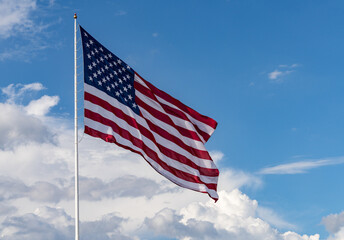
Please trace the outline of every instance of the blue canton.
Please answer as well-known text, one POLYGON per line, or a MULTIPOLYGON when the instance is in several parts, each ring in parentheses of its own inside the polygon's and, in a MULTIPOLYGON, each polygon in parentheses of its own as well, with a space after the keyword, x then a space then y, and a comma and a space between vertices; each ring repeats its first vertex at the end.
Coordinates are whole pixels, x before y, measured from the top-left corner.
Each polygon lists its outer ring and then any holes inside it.
POLYGON ((96 40, 80 26, 82 40, 84 61, 84 82, 91 85, 104 92, 110 96, 118 100, 118 101, 132 109, 135 113, 140 114, 139 108, 135 102, 134 77, 134 70, 132 69, 124 62, 112 53, 96 40))

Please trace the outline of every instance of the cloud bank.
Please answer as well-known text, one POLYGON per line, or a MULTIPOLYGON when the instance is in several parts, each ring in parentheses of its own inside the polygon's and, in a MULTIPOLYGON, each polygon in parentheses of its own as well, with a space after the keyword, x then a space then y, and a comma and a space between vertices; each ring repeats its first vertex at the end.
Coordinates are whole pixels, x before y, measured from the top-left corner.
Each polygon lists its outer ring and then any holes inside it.
MULTIPOLYGON (((301 235, 292 231, 282 231, 277 229, 293 229, 294 225, 289 223, 272 210, 261 206, 238 189, 244 186, 258 189, 261 185, 261 180, 253 175, 236 169, 221 169, 219 184, 220 200, 215 204, 207 195, 180 188, 158 174, 139 156, 118 147, 84 135, 79 145, 80 183, 80 232, 82 239, 98 239, 102 240, 121 239, 162 239, 166 238, 183 240, 222 239, 233 239, 312 240, 318 240, 320 235, 301 235)), ((72 239, 74 235, 74 153, 72 119, 65 119, 60 116, 54 117, 49 115, 50 109, 58 104, 58 97, 45 95, 29 101, 26 105, 22 105, 20 97, 27 97, 32 90, 38 92, 45 88, 37 83, 33 85, 13 85, 3 88, 3 94, 8 97, 0 106, 3 113, 0 117, 0 144, 0 238, 5 240, 48 239, 61 240, 72 239)), ((212 155, 220 165, 224 155, 219 151, 212 151, 212 155)))

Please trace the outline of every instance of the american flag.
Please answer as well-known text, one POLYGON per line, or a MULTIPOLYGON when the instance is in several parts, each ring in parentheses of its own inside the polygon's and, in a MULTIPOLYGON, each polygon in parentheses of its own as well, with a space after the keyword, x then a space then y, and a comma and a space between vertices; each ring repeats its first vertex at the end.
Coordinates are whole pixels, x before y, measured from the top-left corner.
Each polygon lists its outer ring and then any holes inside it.
POLYGON ((210 118, 200 114, 164 92, 160 90, 144 79, 122 60, 107 49, 80 26, 84 60, 84 115, 85 133, 116 144, 124 148, 141 155, 156 171, 179 186, 206 193, 216 201, 218 199, 217 186, 219 172, 204 145, 216 128, 217 122, 210 118))

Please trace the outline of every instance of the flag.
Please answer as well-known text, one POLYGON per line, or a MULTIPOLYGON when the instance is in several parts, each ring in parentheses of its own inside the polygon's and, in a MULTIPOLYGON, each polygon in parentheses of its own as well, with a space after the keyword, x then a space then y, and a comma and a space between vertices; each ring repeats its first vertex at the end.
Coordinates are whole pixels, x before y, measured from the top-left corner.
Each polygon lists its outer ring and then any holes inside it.
POLYGON ((179 186, 207 194, 216 201, 218 199, 217 186, 219 172, 204 145, 214 131, 217 125, 216 121, 197 112, 148 82, 123 61, 101 44, 80 26, 83 50, 84 70, 84 117, 85 133, 90 135, 118 145, 124 148, 141 155, 156 171, 179 186))

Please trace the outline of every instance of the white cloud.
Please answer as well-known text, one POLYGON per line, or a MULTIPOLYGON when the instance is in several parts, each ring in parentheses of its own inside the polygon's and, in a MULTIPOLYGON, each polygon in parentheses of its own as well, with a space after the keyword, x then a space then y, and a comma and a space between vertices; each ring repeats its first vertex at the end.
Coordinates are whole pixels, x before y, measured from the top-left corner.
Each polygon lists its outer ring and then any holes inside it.
POLYGON ((278 228, 279 229, 288 229, 295 230, 296 228, 296 226, 290 223, 283 219, 277 214, 272 210, 268 208, 260 206, 258 206, 257 211, 257 215, 261 218, 263 219, 271 225, 278 228))
POLYGON ((1 89, 2 93, 7 96, 7 102, 9 103, 13 103, 17 101, 21 97, 29 91, 40 91, 46 88, 40 83, 32 83, 30 84, 25 84, 27 85, 19 84, 15 84, 17 85, 11 84, 6 87, 2 88, 1 89))
POLYGON ((229 169, 221 169, 221 172, 219 176, 218 189, 221 190, 231 191, 235 189, 240 188, 244 186, 248 186, 253 188, 256 189, 262 186, 262 182, 260 178, 251 174, 239 170, 229 169))
MULTIPOLYGON (((42 121, 34 117, 30 116, 23 111, 21 107, 13 104, 0 103, 0 109, 1 113, 0 122, 0 149, 8 148, 12 148, 20 144, 34 142, 38 142, 42 143, 45 142, 52 141, 52 133, 48 129, 42 122, 42 121)), ((2 153, 0 150, 0 156, 2 153)))
POLYGON ((177 239, 200 240, 220 239, 255 240, 264 240, 268 239, 279 240, 318 240, 320 235, 316 234, 311 236, 304 235, 302 236, 293 232, 280 233, 263 220, 257 217, 257 211, 258 205, 257 201, 253 200, 238 190, 234 190, 230 192, 220 191, 220 200, 215 204, 210 201, 203 203, 195 202, 190 204, 179 212, 171 209, 164 209, 157 213, 154 217, 145 219, 143 227, 143 231, 148 232, 152 232, 158 236, 170 237, 174 235, 177 239))
POLYGON ((271 81, 272 82, 277 83, 281 83, 284 81, 283 77, 292 73, 296 70, 293 69, 296 68, 300 66, 299 64, 292 64, 290 65, 282 64, 277 67, 280 69, 275 69, 275 70, 269 73, 268 72, 268 77, 271 81))
POLYGON ((324 166, 342 164, 344 163, 344 158, 342 157, 336 157, 338 158, 333 158, 314 160, 307 160, 290 163, 278 165, 277 166, 269 167, 261 169, 258 173, 263 174, 295 174, 306 173, 308 170, 324 166))
POLYGON ((222 152, 218 151, 210 151, 209 153, 212 159, 216 164, 223 159, 224 155, 222 152))
MULTIPOLYGON (((51 8, 54 4, 54 0, 41 1, 33 0, 0 0, 0 39, 3 39, 0 51, 0 61, 11 59, 26 61, 30 61, 36 54, 52 45, 51 34, 47 31, 51 25, 56 24, 56 22, 47 23, 43 20, 43 16, 46 18, 45 12, 51 10, 51 8)), ((49 16, 53 14, 50 12, 49 16)))
POLYGON ((343 226, 344 228, 344 212, 342 212, 338 214, 331 214, 327 216, 322 219, 322 223, 326 228, 326 229, 329 233, 333 234, 340 231, 343 226))
POLYGON ((45 95, 40 98, 41 99, 36 100, 32 100, 25 108, 28 114, 31 115, 43 116, 47 114, 51 108, 52 107, 57 105, 59 101, 59 97, 57 96, 49 96, 45 95))
POLYGON ((330 237, 329 235, 328 240, 340 240, 344 239, 344 212, 342 212, 338 214, 331 214, 327 216, 322 219, 322 224, 325 225, 326 230, 330 233, 330 237))
POLYGON ((31 15, 33 11, 37 8, 36 0, 2 0, 0 3, 0 37, 7 38, 19 32, 27 32, 33 30, 34 24, 31 19, 31 15))
POLYGON ((274 80, 281 76, 283 73, 283 72, 276 70, 272 72, 271 72, 268 74, 269 78, 269 79, 274 80))
MULTIPOLYGON (((262 184, 259 178, 251 174, 232 169, 221 169, 219 188, 220 200, 215 204, 206 194, 198 193, 178 187, 158 174, 139 156, 113 145, 91 137, 85 136, 79 144, 80 202, 81 235, 84 240, 97 238, 101 240, 124 239, 136 240, 141 239, 151 239, 157 236, 165 236, 182 240, 191 239, 234 239, 311 240, 319 239, 318 235, 302 236, 294 232, 281 232, 273 227, 286 228, 294 226, 270 209, 259 207, 257 201, 251 199, 237 188, 244 186, 258 188, 262 184)), ((73 196, 74 153, 72 121, 51 117, 42 118, 41 114, 31 115, 27 113, 28 106, 17 105, 13 102, 0 104, 6 114, 0 116, 0 120, 8 125, 0 129, 5 134, 0 134, 0 140, 5 143, 10 132, 18 132, 23 140, 11 139, 10 148, 0 148, 0 238, 5 240, 48 239, 63 240, 72 238, 74 233, 74 201, 73 196), (44 136, 51 136, 46 141, 42 140, 44 136)), ((45 114, 52 104, 45 104, 42 98, 30 102, 44 105, 38 113, 45 114)), ((223 153, 214 150, 211 156, 219 162, 224 157, 223 153)), ((39 90, 44 87, 38 85, 20 88, 39 90)), ((17 90, 7 96, 17 98, 17 90)), ((22 96, 29 91, 23 90, 22 96)))

